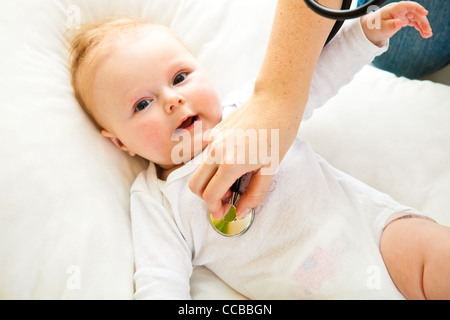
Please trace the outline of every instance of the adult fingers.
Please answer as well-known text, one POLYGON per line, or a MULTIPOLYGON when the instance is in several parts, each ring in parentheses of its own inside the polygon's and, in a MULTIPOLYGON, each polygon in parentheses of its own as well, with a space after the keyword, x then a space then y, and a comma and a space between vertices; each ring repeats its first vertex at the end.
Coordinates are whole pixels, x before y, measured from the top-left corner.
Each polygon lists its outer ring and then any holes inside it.
POLYGON ((218 168, 217 164, 213 164, 206 162, 202 162, 197 169, 193 174, 189 182, 189 187, 191 191, 199 197, 203 198, 203 194, 209 182, 216 173, 218 168))
POLYGON ((229 194, 229 190, 231 186, 242 174, 239 172, 231 169, 230 165, 221 165, 213 176, 209 180, 202 194, 202 198, 203 198, 212 215, 215 220, 221 220, 225 215, 230 207, 228 203, 227 203, 222 200, 227 198, 227 194, 229 194))
POLYGON ((261 174, 261 170, 257 170, 253 175, 244 194, 240 198, 238 202, 236 210, 238 218, 242 219, 249 213, 251 209, 257 206, 262 202, 266 195, 273 177, 273 175, 267 175, 261 174))

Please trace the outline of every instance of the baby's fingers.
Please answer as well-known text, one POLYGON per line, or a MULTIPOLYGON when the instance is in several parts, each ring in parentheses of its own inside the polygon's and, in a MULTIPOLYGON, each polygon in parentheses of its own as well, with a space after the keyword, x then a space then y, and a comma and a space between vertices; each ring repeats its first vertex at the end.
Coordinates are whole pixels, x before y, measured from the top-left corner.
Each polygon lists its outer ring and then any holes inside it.
MULTIPOLYGON (((386 6, 386 14, 390 15, 390 18, 399 19, 402 23, 402 27, 409 26, 413 27, 420 33, 422 37, 427 38, 432 37, 432 31, 428 20, 426 16, 429 12, 427 10, 417 3, 408 1, 403 2, 395 3, 390 5, 386 6)), ((385 16, 386 21, 390 19, 388 18, 385 16)))
POLYGON ((381 8, 382 15, 382 19, 396 18, 400 18, 400 16, 405 16, 410 13, 418 14, 419 15, 425 16, 429 13, 425 8, 416 2, 408 1, 397 2, 391 3, 381 8))
POLYGON ((403 22, 399 19, 388 19, 390 20, 385 20, 381 21, 381 30, 383 30, 384 38, 389 39, 403 27, 403 22))
POLYGON ((418 14, 414 14, 410 19, 410 21, 413 25, 417 31, 419 31, 422 37, 427 38, 431 37, 432 35, 432 31, 428 20, 426 16, 424 15, 418 14))
POLYGON ((426 16, 420 14, 414 13, 408 13, 405 18, 407 20, 403 22, 405 26, 406 25, 414 27, 420 33, 423 38, 428 38, 432 36, 432 31, 428 20, 426 16))

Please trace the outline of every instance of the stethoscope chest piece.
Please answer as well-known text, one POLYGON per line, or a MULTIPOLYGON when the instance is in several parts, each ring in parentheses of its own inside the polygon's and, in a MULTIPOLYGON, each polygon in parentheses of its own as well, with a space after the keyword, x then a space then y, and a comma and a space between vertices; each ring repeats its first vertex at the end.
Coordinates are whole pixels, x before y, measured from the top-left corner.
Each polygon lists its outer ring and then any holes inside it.
POLYGON ((240 196, 243 192, 241 183, 244 179, 245 188, 251 176, 251 173, 248 173, 237 180, 230 189, 232 193, 230 200, 231 207, 227 213, 222 220, 215 220, 212 216, 208 211, 208 219, 211 225, 216 232, 223 236, 228 237, 233 237, 241 235, 249 229, 253 222, 255 214, 254 207, 251 211, 247 216, 241 219, 236 219, 236 206, 240 196))
POLYGON ((249 229, 253 222, 255 213, 254 214, 254 209, 244 218, 240 220, 236 218, 236 207, 232 204, 230 209, 222 220, 215 220, 209 212, 208 214, 210 223, 214 230, 223 236, 228 237, 233 237, 241 235, 249 229))

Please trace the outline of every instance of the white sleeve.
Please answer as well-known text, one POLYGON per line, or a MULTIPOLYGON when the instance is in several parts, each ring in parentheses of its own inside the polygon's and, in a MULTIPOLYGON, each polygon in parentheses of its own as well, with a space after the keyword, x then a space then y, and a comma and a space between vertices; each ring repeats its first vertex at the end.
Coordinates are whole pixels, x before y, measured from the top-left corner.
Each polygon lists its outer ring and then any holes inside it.
POLYGON ((356 73, 373 60, 377 56, 388 50, 389 41, 387 39, 381 46, 377 46, 367 39, 362 28, 359 18, 347 21, 336 35, 324 48, 319 58, 314 72, 310 89, 309 99, 302 119, 306 120, 311 117, 314 109, 322 106, 328 100, 337 94, 340 88, 350 82, 356 73))
POLYGON ((160 300, 167 299, 173 300, 178 299, 190 299, 190 277, 192 273, 192 256, 191 251, 180 232, 176 224, 162 204, 155 200, 148 192, 132 190, 130 199, 135 266, 135 299, 156 299, 160 300))

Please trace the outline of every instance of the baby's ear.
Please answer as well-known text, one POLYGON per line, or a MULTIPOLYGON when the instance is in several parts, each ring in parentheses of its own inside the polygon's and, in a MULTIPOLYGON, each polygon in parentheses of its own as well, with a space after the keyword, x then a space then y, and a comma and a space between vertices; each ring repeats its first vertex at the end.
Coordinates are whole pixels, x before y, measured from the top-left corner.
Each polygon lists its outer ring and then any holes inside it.
POLYGON ((130 156, 134 157, 136 154, 130 151, 122 142, 122 141, 106 130, 103 129, 101 132, 102 135, 107 138, 111 141, 113 142, 113 144, 121 150, 128 153, 130 156))

